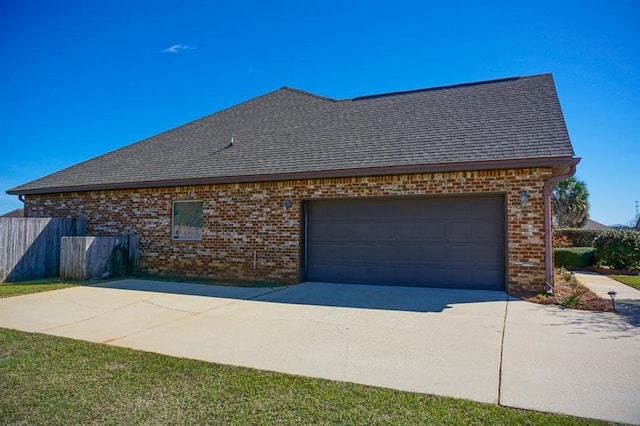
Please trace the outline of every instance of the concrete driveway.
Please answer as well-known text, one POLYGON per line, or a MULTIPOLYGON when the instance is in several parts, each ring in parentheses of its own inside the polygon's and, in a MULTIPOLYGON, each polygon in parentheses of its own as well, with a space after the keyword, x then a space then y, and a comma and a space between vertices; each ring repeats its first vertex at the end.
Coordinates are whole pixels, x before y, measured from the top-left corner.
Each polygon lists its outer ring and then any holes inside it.
POLYGON ((640 331, 614 314, 569 311, 512 300, 503 292, 409 288, 312 283, 288 287, 252 289, 136 280, 121 280, 88 287, 79 287, 0 300, 0 327, 45 333, 188 358, 425 393, 465 398, 477 401, 632 423, 640 423, 640 370, 635 368, 640 350, 640 331))

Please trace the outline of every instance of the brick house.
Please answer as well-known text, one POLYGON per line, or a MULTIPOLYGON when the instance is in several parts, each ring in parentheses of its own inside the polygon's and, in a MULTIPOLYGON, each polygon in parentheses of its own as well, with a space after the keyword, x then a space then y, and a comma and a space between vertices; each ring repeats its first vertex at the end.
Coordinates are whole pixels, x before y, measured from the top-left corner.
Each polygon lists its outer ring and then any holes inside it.
POLYGON ((262 280, 289 283, 308 281, 409 285, 457 288, 542 291, 552 285, 549 193, 555 182, 572 175, 579 160, 575 159, 551 74, 547 74, 338 100, 334 100, 286 87, 7 191, 24 199, 26 217, 86 217, 90 235, 112 235, 130 231, 140 235, 140 269, 147 273, 213 277, 217 279, 262 280))

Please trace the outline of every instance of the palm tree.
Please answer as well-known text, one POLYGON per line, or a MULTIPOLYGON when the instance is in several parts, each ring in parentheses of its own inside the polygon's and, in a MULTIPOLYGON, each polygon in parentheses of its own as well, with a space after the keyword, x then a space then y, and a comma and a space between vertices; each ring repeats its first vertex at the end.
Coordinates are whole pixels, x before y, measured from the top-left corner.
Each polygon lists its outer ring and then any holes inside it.
POLYGON ((556 219, 558 228, 579 228, 585 225, 589 215, 589 194, 585 182, 572 177, 559 182, 552 191, 553 213, 556 219))

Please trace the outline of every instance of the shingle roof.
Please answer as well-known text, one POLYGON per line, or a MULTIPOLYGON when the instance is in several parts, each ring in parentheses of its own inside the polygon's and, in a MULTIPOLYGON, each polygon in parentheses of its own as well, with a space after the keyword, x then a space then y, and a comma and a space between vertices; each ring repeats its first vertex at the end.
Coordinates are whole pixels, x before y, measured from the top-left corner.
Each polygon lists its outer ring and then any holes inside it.
POLYGON ((588 219, 583 227, 584 229, 603 230, 607 230, 612 229, 611 227, 590 219, 588 219))
POLYGON ((0 215, 0 218, 19 218, 24 217, 24 210, 23 208, 19 208, 14 210, 13 210, 4 214, 0 215))
POLYGON ((539 162, 564 164, 574 156, 551 74, 538 75, 340 100, 330 99, 285 87, 133 144, 7 191, 13 194, 60 192, 87 189, 173 185, 210 182, 264 180, 316 173, 346 175, 376 169, 412 167, 416 169, 438 166, 443 169, 452 168, 461 163, 485 163, 518 160, 525 166, 539 162), (234 146, 225 149, 233 136, 234 146))

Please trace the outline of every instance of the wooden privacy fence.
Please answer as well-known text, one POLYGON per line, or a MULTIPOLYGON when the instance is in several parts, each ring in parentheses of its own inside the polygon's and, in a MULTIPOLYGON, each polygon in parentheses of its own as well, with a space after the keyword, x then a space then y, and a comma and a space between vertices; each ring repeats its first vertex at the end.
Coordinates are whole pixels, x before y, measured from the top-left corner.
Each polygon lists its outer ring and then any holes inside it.
POLYGON ((85 235, 86 223, 85 218, 0 218, 0 282, 13 282, 58 276, 60 260, 60 243, 63 236, 85 235))
POLYGON ((60 277, 64 280, 82 280, 120 276, 128 272, 137 271, 139 239, 139 235, 123 235, 121 236, 93 236, 63 237, 61 242, 60 263, 60 277))

